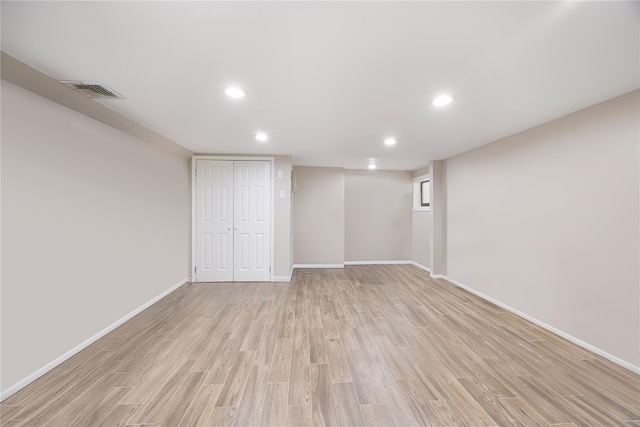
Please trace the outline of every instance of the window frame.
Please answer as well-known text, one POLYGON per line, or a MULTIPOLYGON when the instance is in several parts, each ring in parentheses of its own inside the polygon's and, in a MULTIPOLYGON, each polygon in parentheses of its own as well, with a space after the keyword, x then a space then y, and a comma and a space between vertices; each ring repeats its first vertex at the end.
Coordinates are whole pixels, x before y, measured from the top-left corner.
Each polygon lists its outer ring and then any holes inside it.
POLYGON ((413 178, 413 207, 412 211, 431 211, 431 197, 429 197, 429 205, 422 205, 422 194, 421 183, 427 181, 430 183, 431 179, 430 174, 423 175, 413 178))
POLYGON ((425 204, 424 197, 424 188, 426 183, 428 187, 429 186, 430 186, 430 180, 428 177, 427 179, 420 181, 420 206, 423 207, 430 207, 430 199, 431 201, 430 193, 430 189, 429 187, 428 200, 425 204))

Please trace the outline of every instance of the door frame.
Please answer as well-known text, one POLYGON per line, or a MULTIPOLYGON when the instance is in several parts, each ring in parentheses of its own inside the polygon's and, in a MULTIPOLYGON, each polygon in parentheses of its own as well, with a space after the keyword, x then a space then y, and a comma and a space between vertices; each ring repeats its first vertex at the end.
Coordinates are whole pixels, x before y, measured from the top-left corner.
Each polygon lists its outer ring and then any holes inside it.
POLYGON ((270 261, 270 281, 274 282, 275 248, 275 198, 274 179, 275 157, 241 156, 202 155, 195 155, 191 157, 191 176, 190 174, 191 187, 191 252, 190 256, 191 260, 191 282, 197 282, 196 265, 196 200, 197 196, 196 181, 196 172, 197 160, 215 160, 238 161, 270 161, 270 195, 271 199, 270 216, 270 228, 271 240, 270 244, 271 248, 270 261))

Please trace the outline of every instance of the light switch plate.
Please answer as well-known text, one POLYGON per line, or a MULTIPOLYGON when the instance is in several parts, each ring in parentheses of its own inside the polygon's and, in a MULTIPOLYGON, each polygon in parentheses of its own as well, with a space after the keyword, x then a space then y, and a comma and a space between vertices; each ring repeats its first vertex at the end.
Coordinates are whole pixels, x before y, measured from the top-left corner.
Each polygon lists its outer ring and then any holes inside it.
POLYGON ((283 172, 282 170, 278 170, 277 173, 277 178, 281 179, 282 177, 283 179, 283 172))
POLYGON ((284 190, 280 190, 280 198, 286 198, 286 191, 284 190))

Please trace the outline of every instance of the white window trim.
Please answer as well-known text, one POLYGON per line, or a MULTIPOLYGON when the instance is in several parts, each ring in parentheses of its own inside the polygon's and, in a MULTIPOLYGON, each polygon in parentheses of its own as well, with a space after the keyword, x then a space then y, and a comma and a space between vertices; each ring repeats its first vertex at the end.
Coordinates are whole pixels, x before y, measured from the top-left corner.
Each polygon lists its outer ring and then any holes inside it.
POLYGON ((420 195, 420 186, 422 181, 426 180, 430 180, 431 178, 430 174, 414 177, 413 180, 413 211, 431 211, 431 206, 421 206, 420 195))

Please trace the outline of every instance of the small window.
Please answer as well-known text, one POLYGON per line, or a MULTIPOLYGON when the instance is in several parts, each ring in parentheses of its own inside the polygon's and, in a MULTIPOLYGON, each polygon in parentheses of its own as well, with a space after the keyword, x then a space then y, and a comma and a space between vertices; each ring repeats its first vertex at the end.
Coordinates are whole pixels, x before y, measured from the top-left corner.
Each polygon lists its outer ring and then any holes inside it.
POLYGON ((413 178, 412 186, 413 190, 413 211, 430 211, 431 207, 430 182, 431 176, 427 174, 420 176, 413 178))
POLYGON ((420 200, 421 206, 425 207, 429 207, 430 205, 430 180, 427 179, 420 182, 420 200))

